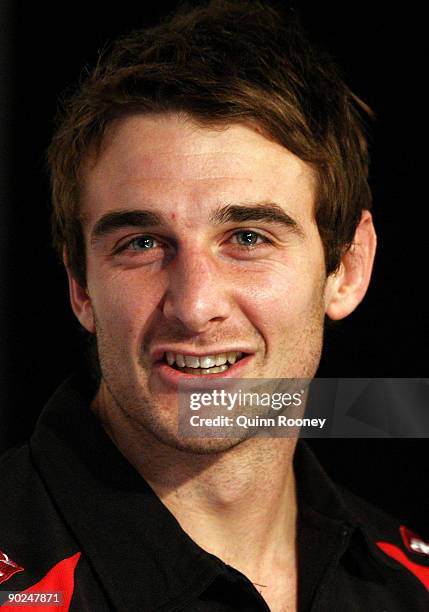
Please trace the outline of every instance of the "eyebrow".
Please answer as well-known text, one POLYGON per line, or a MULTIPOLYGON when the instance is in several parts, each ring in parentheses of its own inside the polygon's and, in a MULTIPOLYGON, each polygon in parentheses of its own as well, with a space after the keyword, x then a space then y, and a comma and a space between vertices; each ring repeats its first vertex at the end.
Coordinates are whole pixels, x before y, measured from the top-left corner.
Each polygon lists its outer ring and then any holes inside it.
POLYGON ((226 205, 216 210, 211 217, 211 221, 217 224, 221 224, 229 222, 258 221, 263 221, 280 225, 287 228, 303 238, 304 232, 299 223, 288 214, 280 205, 273 202, 259 202, 257 203, 235 205, 226 205))
POLYGON ((125 227, 137 227, 143 229, 147 227, 160 226, 164 224, 163 218, 159 214, 145 210, 128 210, 126 211, 116 211, 103 215, 96 223, 91 233, 91 243, 93 244, 105 236, 125 227))
MULTIPOLYGON (((233 205, 229 204, 217 208, 210 217, 211 224, 219 225, 231 222, 264 221, 285 227, 302 238, 304 233, 300 225, 279 205, 273 202, 258 202, 233 205)), ((166 225, 164 217, 160 214, 145 210, 127 210, 125 211, 113 211, 102 216, 96 223, 91 233, 91 243, 94 244, 103 237, 125 227, 136 227, 143 229, 150 227, 161 227, 166 225)))

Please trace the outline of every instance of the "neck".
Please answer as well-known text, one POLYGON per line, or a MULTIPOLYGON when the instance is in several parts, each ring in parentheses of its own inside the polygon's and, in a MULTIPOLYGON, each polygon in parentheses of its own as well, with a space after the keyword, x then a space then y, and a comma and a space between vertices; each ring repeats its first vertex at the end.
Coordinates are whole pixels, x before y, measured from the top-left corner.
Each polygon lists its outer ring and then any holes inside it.
POLYGON ((165 505, 172 513, 186 533, 203 549, 217 556, 243 573, 256 584, 264 585, 272 582, 274 573, 292 573, 296 567, 295 537, 296 533, 296 507, 295 484, 292 463, 296 440, 289 438, 251 438, 226 451, 208 454, 196 454, 165 445, 145 430, 134 428, 132 422, 115 412, 115 416, 95 400, 92 407, 103 423, 104 428, 120 451, 145 479, 165 505))

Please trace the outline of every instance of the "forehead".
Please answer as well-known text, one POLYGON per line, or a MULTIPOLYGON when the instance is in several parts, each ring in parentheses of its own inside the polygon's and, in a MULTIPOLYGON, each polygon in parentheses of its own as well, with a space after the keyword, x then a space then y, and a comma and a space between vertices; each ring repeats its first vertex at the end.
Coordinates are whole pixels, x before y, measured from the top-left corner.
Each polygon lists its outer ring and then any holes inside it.
POLYGON ((138 115, 127 117, 113 123, 107 130, 99 156, 86 166, 83 177, 82 211, 84 220, 90 225, 106 212, 126 208, 162 208, 164 212, 201 217, 214 206, 241 201, 276 201, 299 217, 312 217, 316 180, 313 168, 279 144, 267 138, 252 125, 232 124, 218 128, 199 125, 190 118, 171 114, 156 115, 138 115))

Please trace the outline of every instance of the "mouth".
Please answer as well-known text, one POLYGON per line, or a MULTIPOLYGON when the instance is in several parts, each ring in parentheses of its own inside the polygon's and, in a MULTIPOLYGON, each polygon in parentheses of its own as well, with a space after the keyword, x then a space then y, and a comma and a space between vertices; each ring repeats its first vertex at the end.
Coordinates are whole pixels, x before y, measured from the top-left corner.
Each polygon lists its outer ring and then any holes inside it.
POLYGON ((166 351, 163 355, 161 362, 168 365, 171 368, 179 372, 196 376, 212 375, 226 372, 238 362, 244 358, 246 354, 240 351, 232 351, 218 354, 198 355, 188 355, 166 351))

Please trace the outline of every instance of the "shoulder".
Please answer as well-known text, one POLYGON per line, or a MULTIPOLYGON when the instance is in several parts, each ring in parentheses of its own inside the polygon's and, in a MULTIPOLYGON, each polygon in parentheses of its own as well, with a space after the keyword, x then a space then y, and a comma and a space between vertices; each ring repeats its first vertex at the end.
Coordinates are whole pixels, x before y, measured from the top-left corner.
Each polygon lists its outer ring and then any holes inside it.
POLYGON ((37 533, 50 531, 59 521, 59 516, 40 474, 31 457, 31 450, 29 444, 11 449, 0 458, 0 497, 2 501, 0 505, 0 547, 5 538, 10 542, 14 539, 18 541, 23 537, 28 543, 30 535, 36 537, 37 533))
POLYGON ((0 457, 0 495, 2 499, 2 503, 0 506, 0 517, 5 519, 9 510, 16 507, 16 505, 22 502, 28 492, 28 485, 37 483, 37 474, 31 461, 30 455, 29 444, 21 445, 10 449, 0 457))
MULTIPOLYGON (((429 599, 429 545, 406 525, 381 509, 331 480, 307 444, 302 443, 297 446, 295 458, 295 470, 298 488, 298 505, 304 527, 306 522, 313 530, 313 539, 318 538, 318 551, 315 555, 326 554, 323 549, 336 551, 330 567, 330 587, 325 592, 324 609, 334 609, 341 599, 338 609, 348 609, 348 601, 358 602, 358 609, 365 609, 366 603, 372 603, 370 609, 395 611, 400 610, 427 610, 429 599)), ((310 548, 315 545, 308 538, 307 543, 310 548)))
MULTIPOLYGON (((407 580, 403 583, 414 584, 417 590, 423 586, 429 591, 429 540, 416 533, 413 528, 393 517, 381 509, 340 486, 340 491, 345 503, 361 530, 369 546, 377 558, 385 565, 391 569, 400 583, 404 576, 407 580)), ((429 593, 427 601, 429 603, 429 593)))
POLYGON ((343 486, 336 485, 339 491, 346 507, 355 520, 366 528, 374 537, 391 536, 397 531, 401 521, 387 513, 386 511, 366 499, 359 496, 343 486))
MULTIPOLYGON (((412 526, 408 526, 401 520, 391 515, 387 512, 371 502, 359 496, 342 486, 338 488, 346 506, 356 521, 365 528, 368 534, 375 539, 387 539, 391 540, 397 544, 407 547, 410 551, 417 552, 419 546, 415 546, 412 539, 410 541, 406 533, 414 533, 412 526)), ((419 552, 429 559, 429 550, 423 548, 419 552)))
POLYGON ((68 553, 76 548, 51 498, 47 489, 32 460, 29 444, 18 447, 13 447, 0 458, 0 551, 1 559, 9 559, 22 569, 36 568, 35 578, 40 575, 40 570, 51 568, 55 559, 64 559, 68 553))

